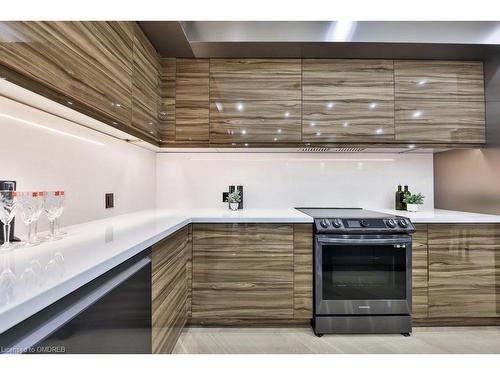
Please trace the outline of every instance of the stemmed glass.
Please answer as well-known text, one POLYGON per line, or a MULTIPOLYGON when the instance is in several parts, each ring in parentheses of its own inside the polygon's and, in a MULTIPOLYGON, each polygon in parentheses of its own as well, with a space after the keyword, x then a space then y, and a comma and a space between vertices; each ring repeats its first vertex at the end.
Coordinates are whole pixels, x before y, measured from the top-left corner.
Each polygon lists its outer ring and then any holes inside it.
POLYGON ((34 235, 33 226, 37 217, 37 213, 38 207, 42 205, 37 192, 16 192, 19 198, 21 218, 27 228, 27 237, 26 241, 21 245, 26 246, 34 246, 40 243, 40 242, 34 239, 34 235))
POLYGON ((60 230, 60 218, 62 215, 64 211, 65 205, 64 207, 65 199, 65 192, 63 191, 59 191, 55 193, 58 197, 58 210, 57 215, 55 220, 56 226, 55 230, 56 232, 56 236, 60 237, 66 235, 67 233, 60 230))
POLYGON ((4 242, 0 247, 0 250, 5 250, 14 247, 10 241, 10 224, 15 215, 17 208, 17 194, 15 191, 7 190, 0 190, 0 221, 4 224, 3 228, 4 242))
POLYGON ((50 234, 48 238, 50 240, 54 240, 58 239, 55 233, 55 221, 58 215, 59 211, 59 191, 52 191, 50 192, 44 192, 43 203, 44 211, 49 221, 50 229, 50 234))
POLYGON ((45 192, 33 192, 37 194, 36 208, 35 212, 35 216, 33 226, 34 241, 39 241, 41 240, 39 236, 38 235, 38 222, 41 215, 44 210, 44 200, 45 192))

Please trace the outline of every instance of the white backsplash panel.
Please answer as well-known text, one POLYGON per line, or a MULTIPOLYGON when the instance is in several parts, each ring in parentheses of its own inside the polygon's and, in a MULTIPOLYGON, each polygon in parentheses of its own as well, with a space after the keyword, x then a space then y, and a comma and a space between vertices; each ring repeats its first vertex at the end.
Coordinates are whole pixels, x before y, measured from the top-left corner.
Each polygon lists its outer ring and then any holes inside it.
POLYGON ((229 185, 244 185, 244 207, 249 208, 286 208, 303 206, 383 208, 394 208, 394 195, 398 184, 408 184, 411 192, 421 192, 425 197, 425 203, 421 209, 433 208, 433 154, 374 154, 366 153, 330 154, 270 153, 261 154, 243 153, 163 153, 157 155, 157 206, 161 208, 214 208, 226 206, 222 201, 222 192, 227 190, 229 185))

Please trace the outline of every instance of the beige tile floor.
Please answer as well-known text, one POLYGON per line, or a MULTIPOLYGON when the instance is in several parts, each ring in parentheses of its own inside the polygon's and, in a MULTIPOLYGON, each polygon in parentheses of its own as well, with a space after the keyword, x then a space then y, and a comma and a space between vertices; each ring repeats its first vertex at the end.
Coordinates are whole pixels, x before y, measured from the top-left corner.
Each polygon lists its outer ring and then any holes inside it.
POLYGON ((356 353, 380 354, 385 353, 419 353, 423 354, 442 353, 500 353, 500 327, 426 327, 414 328, 411 338, 400 335, 326 335, 320 338, 316 337, 310 328, 219 328, 187 327, 183 331, 174 349, 174 353, 181 354, 267 354, 356 353))

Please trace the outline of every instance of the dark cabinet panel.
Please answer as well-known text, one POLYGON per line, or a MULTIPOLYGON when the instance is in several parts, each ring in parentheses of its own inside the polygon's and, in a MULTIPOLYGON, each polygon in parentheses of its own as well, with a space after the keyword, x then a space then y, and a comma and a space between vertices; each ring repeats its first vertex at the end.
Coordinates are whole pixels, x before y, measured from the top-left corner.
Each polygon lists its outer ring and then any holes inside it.
POLYGON ((164 143, 175 142, 175 127, 176 115, 175 110, 176 88, 176 58, 162 58, 160 61, 160 97, 159 120, 159 134, 160 142, 164 143))
POLYGON ((210 107, 210 140, 212 143, 251 142, 301 142, 301 113, 300 102, 296 101, 292 102, 278 101, 225 101, 212 101, 210 107))
POLYGON ((396 60, 394 63, 395 85, 395 100, 432 100, 455 101, 484 101, 484 85, 483 62, 443 61, 434 60, 432 61, 410 60, 400 61, 396 60))

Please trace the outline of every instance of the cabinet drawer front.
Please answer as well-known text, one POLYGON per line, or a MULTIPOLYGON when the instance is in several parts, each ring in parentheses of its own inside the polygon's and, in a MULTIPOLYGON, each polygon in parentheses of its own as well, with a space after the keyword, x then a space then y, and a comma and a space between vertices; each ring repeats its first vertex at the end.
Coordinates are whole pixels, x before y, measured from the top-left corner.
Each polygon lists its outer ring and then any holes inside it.
POLYGON ((465 143, 484 143, 485 139, 485 128, 484 103, 480 102, 441 102, 419 101, 396 101, 395 110, 396 140, 401 141, 415 141, 465 143))
POLYGON ((303 104, 303 141, 314 142, 314 141, 329 142, 334 142, 339 140, 346 141, 375 141, 394 140, 394 102, 344 102, 322 101, 305 101, 303 104))
POLYGON ((441 224, 429 225, 429 317, 454 317, 458 316, 471 317, 491 317, 500 316, 500 309, 498 309, 498 275, 500 271, 500 225, 494 224, 457 224, 453 225, 441 224))
POLYGON ((303 100, 323 100, 330 101, 340 100, 381 101, 394 101, 393 60, 320 59, 305 59, 303 62, 303 100))
POLYGON ((293 283, 271 282, 261 282, 249 283, 237 282, 215 283, 198 283, 193 280, 193 294, 192 317, 196 319, 209 319, 215 321, 225 319, 261 319, 265 320, 274 319, 293 319, 293 283))
POLYGON ((232 224, 193 224, 193 243, 195 246, 200 245, 224 245, 229 244, 233 245, 246 244, 251 244, 256 245, 265 243, 270 244, 293 244, 293 224, 268 224, 246 223, 234 223, 232 224))
POLYGON ((395 87, 395 99, 459 101, 484 101, 484 85, 483 62, 434 61, 394 61, 395 87))
POLYGON ((193 250, 193 262, 195 265, 193 269, 193 282, 200 283, 247 282, 251 283, 256 282, 292 282, 293 272, 293 245, 271 244, 260 244, 258 245, 196 245, 193 250))
POLYGON ((301 138, 301 113, 300 102, 296 101, 292 102, 276 101, 244 101, 240 102, 228 101, 211 102, 210 111, 210 141, 214 143, 249 142, 300 142, 301 138))
POLYGON ((295 101, 300 100, 301 93, 300 89, 301 79, 301 61, 298 59, 212 59, 210 63, 210 96, 211 100, 278 100, 295 101))

